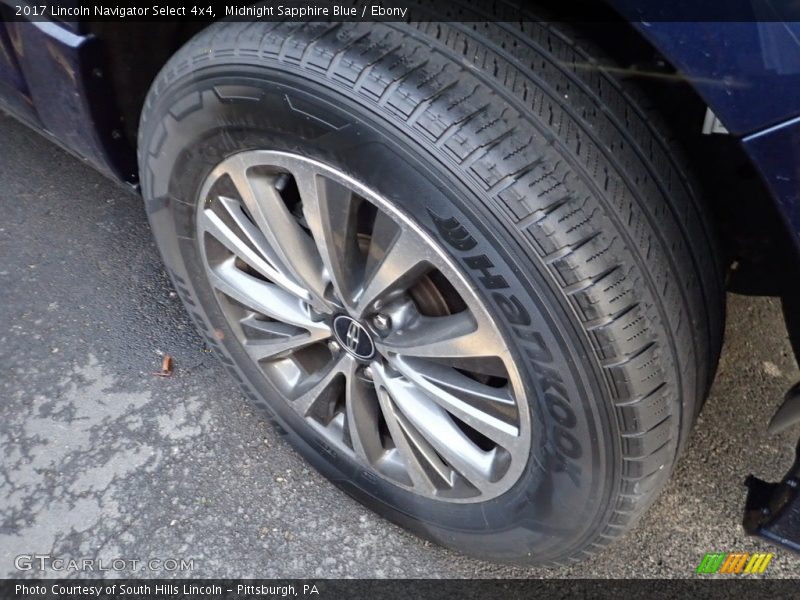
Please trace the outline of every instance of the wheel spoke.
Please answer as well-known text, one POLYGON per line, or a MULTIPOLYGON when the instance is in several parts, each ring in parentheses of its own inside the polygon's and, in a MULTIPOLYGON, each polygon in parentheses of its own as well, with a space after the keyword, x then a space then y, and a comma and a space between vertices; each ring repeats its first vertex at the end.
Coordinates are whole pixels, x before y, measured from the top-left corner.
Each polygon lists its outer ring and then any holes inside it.
POLYGON ((506 357, 507 351, 496 331, 486 325, 476 323, 471 313, 467 311, 441 317, 419 317, 409 326, 394 332, 385 338, 376 341, 377 348, 384 352, 408 356, 439 358, 485 357, 493 356, 506 357))
POLYGON ((299 297, 309 301, 310 297, 308 292, 276 268, 275 264, 279 264, 261 232, 244 216, 237 201, 223 197, 218 197, 219 203, 248 240, 250 245, 220 218, 212 209, 208 208, 203 211, 203 229, 221 243, 231 252, 263 276, 299 297))
POLYGON ((299 284, 305 286, 321 308, 325 306, 324 295, 325 288, 320 261, 313 240, 301 227, 297 220, 289 211, 276 186, 280 175, 259 173, 252 169, 242 160, 234 157, 227 172, 239 192, 246 207, 272 250, 285 268, 299 284))
POLYGON ((429 269, 426 245, 410 230, 398 228, 385 213, 379 212, 374 227, 365 269, 364 285, 356 300, 355 312, 362 314, 379 299, 385 300, 395 292, 405 290, 429 269))
POLYGON ((434 494, 439 487, 433 481, 437 479, 448 487, 452 486, 452 470, 440 460, 433 449, 397 409, 387 391, 383 387, 378 390, 378 396, 383 416, 395 445, 403 459, 407 473, 415 488, 424 493, 434 494), (427 465, 428 469, 423 464, 423 460, 427 465))
POLYGON ((364 380, 359 374, 360 365, 355 361, 350 361, 346 367, 345 399, 348 431, 353 449, 356 455, 369 463, 377 459, 383 451, 378 430, 378 404, 373 385, 364 380))
POLYGON ((324 323, 313 321, 304 308, 301 300, 275 285, 251 276, 236 268, 233 257, 224 261, 209 271, 209 278, 213 287, 232 299, 268 317, 306 329, 314 341, 328 338, 331 334, 329 326, 324 323))
POLYGON ((474 486, 481 491, 494 476, 495 450, 486 452, 477 447, 453 421, 446 411, 433 401, 414 384, 400 377, 390 377, 380 368, 382 383, 393 400, 403 414, 425 439, 451 466, 474 486))
POLYGON ((296 351, 320 340, 319 336, 310 335, 308 331, 298 331, 297 327, 280 322, 259 320, 252 314, 239 322, 243 327, 249 330, 256 330, 271 337, 269 338, 246 339, 244 343, 244 348, 255 362, 270 358, 275 358, 296 351))
POLYGON ((335 292, 346 308, 350 309, 364 266, 364 259, 358 245, 357 212, 360 201, 349 189, 312 171, 301 175, 295 174, 303 206, 303 212, 314 239, 323 263, 331 279, 335 292))
POLYGON ((324 370, 315 374, 300 384, 295 391, 294 399, 290 401, 292 406, 301 416, 306 417, 312 408, 320 398, 336 380, 347 375, 353 368, 354 359, 350 355, 342 354, 337 358, 324 370))
POLYGON ((495 388, 478 382, 447 366, 419 359, 398 359, 392 361, 392 365, 408 379, 424 390, 431 399, 454 416, 502 447, 510 449, 518 442, 519 430, 516 424, 516 404, 507 387, 495 388))

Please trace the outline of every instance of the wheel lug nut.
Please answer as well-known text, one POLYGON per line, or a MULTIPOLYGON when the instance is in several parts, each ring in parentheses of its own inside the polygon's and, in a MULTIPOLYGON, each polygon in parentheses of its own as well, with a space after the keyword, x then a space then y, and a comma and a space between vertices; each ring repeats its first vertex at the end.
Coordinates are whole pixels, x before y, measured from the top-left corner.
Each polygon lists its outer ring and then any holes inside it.
POLYGON ((335 340, 330 340, 327 345, 330 351, 335 354, 338 353, 341 349, 341 347, 338 342, 334 341, 335 340))
POLYGON ((368 366, 365 366, 363 370, 363 377, 369 380, 373 380, 373 371, 371 366, 367 365, 368 366))
POLYGON ((310 316, 312 320, 317 321, 324 319, 325 314, 312 305, 307 303, 307 309, 310 316))
POLYGON ((383 332, 388 330, 391 325, 391 321, 390 317, 384 314, 378 314, 373 317, 372 322, 375 328, 379 331, 383 332))

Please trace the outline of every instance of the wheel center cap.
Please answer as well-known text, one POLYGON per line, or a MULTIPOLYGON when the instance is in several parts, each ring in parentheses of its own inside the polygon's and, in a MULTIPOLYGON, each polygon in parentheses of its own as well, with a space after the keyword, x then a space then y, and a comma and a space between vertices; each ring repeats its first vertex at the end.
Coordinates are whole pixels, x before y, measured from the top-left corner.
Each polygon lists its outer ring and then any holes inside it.
POLYGON ((371 359, 375 353, 375 347, 371 336, 367 330, 357 321, 346 315, 339 315, 333 319, 333 332, 339 343, 346 351, 358 359, 364 361, 371 359))

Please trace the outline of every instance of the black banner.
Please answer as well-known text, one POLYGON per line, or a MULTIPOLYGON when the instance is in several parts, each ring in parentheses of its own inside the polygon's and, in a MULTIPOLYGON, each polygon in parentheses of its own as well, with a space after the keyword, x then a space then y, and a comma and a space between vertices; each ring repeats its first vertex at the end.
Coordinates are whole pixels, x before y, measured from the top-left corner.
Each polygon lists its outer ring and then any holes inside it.
POLYGON ((519 600, 544 597, 549 600, 587 598, 639 599, 656 600, 679 597, 697 599, 746 597, 750 600, 796 597, 797 580, 757 580, 732 576, 725 579, 704 579, 651 581, 645 580, 336 580, 120 580, 80 579, 40 580, 0 580, 0 597, 6 600, 80 600, 103 599, 169 600, 182 599, 212 600, 301 598, 311 600, 337 600, 347 598, 360 598, 380 600, 416 600, 425 598, 469 600, 478 599, 519 600))
POLYGON ((111 22, 116 21, 211 21, 223 19, 246 21, 320 20, 325 21, 446 21, 469 22, 502 21, 512 22, 544 19, 555 21, 605 22, 621 18, 630 21, 681 21, 686 22, 709 21, 743 22, 764 21, 800 21, 800 2, 789 0, 494 0, 487 1, 469 0, 274 0, 258 2, 250 0, 135 0, 128 2, 112 0, 0 0, 3 20, 111 22))

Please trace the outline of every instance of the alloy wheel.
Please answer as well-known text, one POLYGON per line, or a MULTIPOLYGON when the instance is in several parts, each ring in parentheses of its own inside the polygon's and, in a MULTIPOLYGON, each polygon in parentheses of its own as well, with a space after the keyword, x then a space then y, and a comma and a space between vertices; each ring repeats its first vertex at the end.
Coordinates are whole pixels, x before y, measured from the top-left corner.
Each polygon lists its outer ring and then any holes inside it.
POLYGON ((297 414, 329 442, 366 467, 395 484, 424 496, 455 502, 484 501, 504 493, 517 481, 528 460, 531 440, 529 408, 519 374, 500 331, 475 290, 436 241, 387 200, 337 169, 298 155, 269 151, 248 151, 229 157, 214 169, 202 187, 197 215, 198 243, 208 279, 233 334, 255 364, 297 414))

